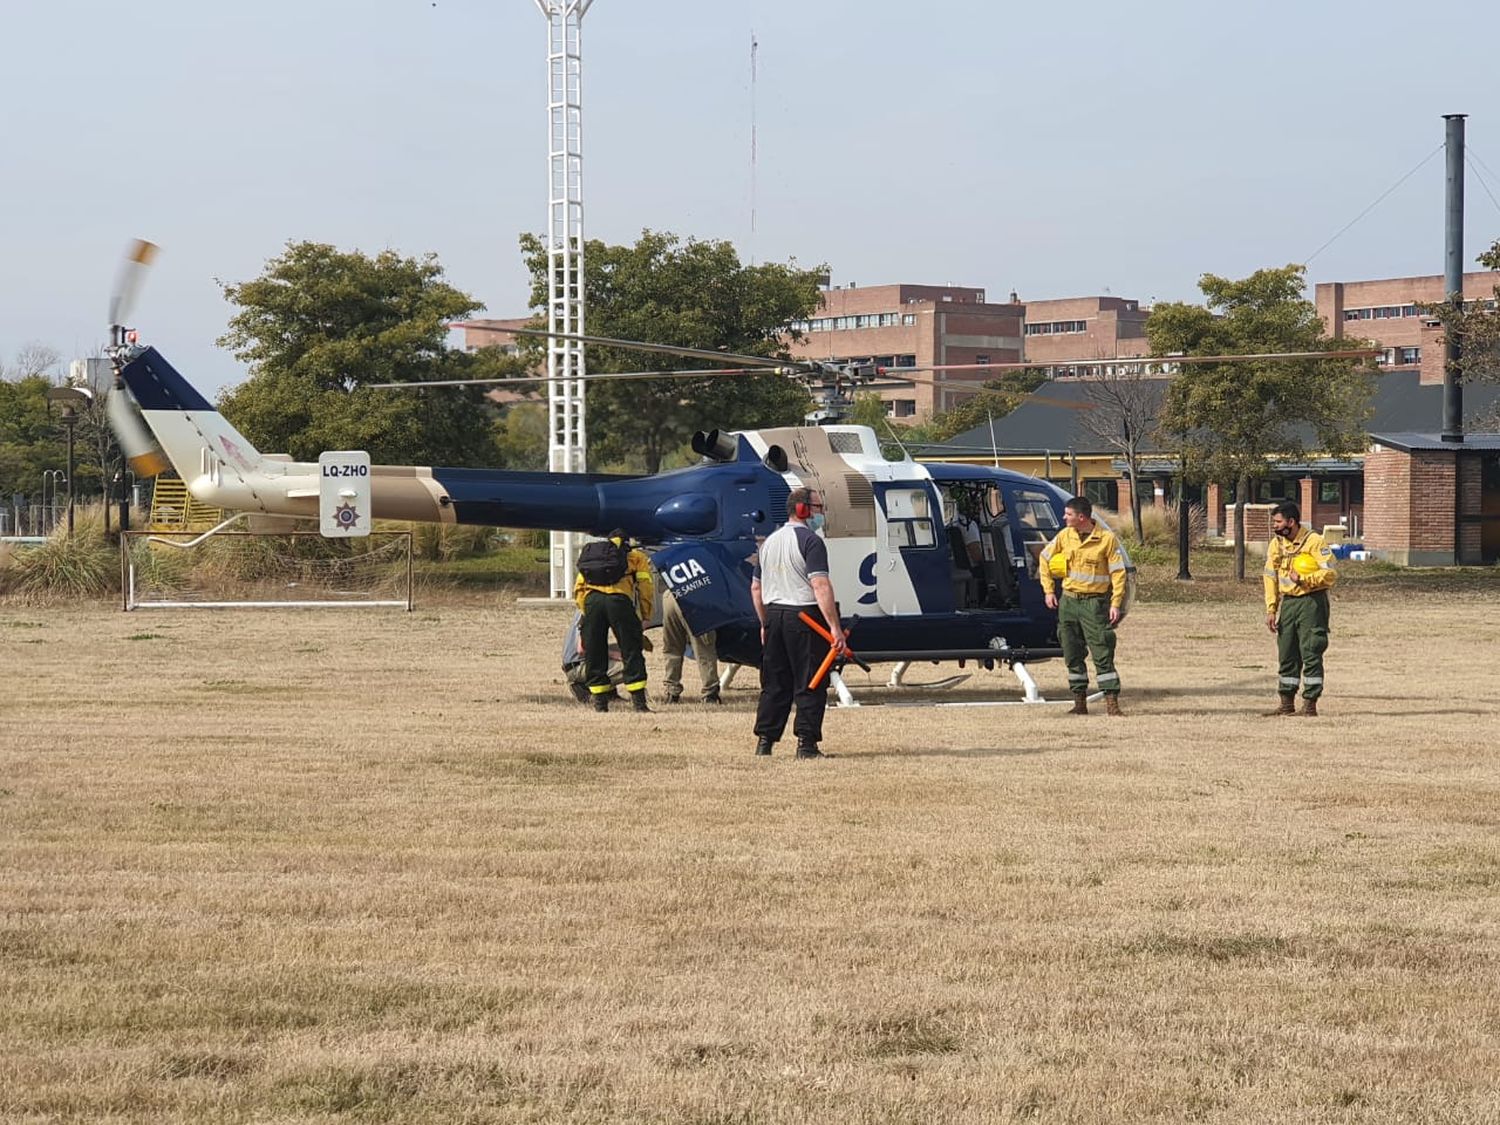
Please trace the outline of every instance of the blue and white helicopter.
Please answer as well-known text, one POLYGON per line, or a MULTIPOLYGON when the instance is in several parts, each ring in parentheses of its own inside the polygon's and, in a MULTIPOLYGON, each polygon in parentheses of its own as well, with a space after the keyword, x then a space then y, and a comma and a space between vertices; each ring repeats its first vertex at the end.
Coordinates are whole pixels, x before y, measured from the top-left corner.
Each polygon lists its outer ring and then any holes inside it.
MULTIPOLYGON (((602 533, 620 527, 650 551, 662 583, 673 592, 693 632, 717 631, 720 658, 739 664, 759 665, 759 629, 748 590, 758 543, 785 520, 789 490, 806 485, 824 493, 831 578, 844 618, 859 620, 850 642, 865 662, 898 662, 895 685, 908 662, 970 662, 1017 666, 1028 698, 1039 698, 1023 664, 1058 655, 1055 612, 1046 608, 1036 576, 1038 552, 1061 526, 1066 494, 1046 481, 1003 469, 886 459, 871 428, 837 423, 854 387, 876 385, 879 370, 576 336, 574 340, 733 363, 740 371, 769 368, 803 381, 820 401, 819 424, 753 431, 711 431, 694 435, 699 464, 652 475, 575 474, 413 466, 371 466, 371 518, 602 533)), ((318 514, 321 466, 260 452, 153 347, 141 346, 124 323, 139 269, 131 270, 110 310, 117 393, 109 408, 126 455, 143 468, 159 448, 198 501, 221 509, 310 518, 318 514), (150 435, 122 399, 126 390, 150 435)))

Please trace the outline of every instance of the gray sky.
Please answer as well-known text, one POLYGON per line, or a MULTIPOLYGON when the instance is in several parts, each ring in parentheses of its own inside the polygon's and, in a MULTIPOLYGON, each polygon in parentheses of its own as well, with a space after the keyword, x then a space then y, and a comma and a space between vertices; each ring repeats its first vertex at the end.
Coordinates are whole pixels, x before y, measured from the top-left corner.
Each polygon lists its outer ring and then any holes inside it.
MULTIPOLYGON (((1468 112, 1471 152, 1489 166, 1488 189, 1500 197, 1500 120, 1493 67, 1500 4, 1463 0, 1442 20, 1406 0, 1094 3, 1015 4, 976 0, 899 4, 886 0, 597 0, 585 21, 585 190, 588 236, 623 243, 647 227, 735 241, 744 257, 830 263, 836 283, 957 283, 1040 298, 1111 292, 1144 300, 1194 299, 1200 272, 1234 275, 1305 258, 1442 142, 1442 112, 1468 112), (750 244, 750 35, 758 36, 758 235, 750 244)), ((545 225, 545 23, 532 0, 259 0, 245 5, 182 0, 2 0, 0 21, 0 361, 34 341, 78 357, 102 342, 109 286, 127 241, 141 235, 164 247, 134 317, 145 335, 209 393, 246 375, 214 342, 231 312, 214 280, 247 281, 290 240, 314 239, 364 251, 437 252, 453 283, 484 301, 493 316, 523 313, 527 290, 515 236, 545 225)), ((1438 155, 1310 265, 1313 281, 1442 271, 1442 155, 1438 155)), ((1468 258, 1500 234, 1500 210, 1470 172, 1468 258)))

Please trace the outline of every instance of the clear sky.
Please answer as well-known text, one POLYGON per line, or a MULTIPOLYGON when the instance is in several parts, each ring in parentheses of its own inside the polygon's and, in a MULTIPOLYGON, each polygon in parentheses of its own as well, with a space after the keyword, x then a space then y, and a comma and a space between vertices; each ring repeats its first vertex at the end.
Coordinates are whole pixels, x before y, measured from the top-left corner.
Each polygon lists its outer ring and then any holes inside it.
MULTIPOLYGON (((746 257, 829 263, 836 283, 963 283, 1033 299, 1109 292, 1146 301, 1196 298, 1196 277, 1301 261, 1442 143, 1442 113, 1469 112, 1469 142, 1500 197, 1500 115, 1494 66, 1500 4, 1466 0, 1441 10, 1390 0, 1218 3, 1195 0, 1021 5, 993 0, 711 0, 596 0, 584 23, 586 234, 623 243, 647 227, 734 241, 746 257), (750 38, 758 37, 758 229, 750 242, 750 38)), ((214 342, 231 312, 216 282, 249 280, 291 239, 440 256, 451 280, 499 316, 523 314, 527 291, 515 237, 545 225, 545 22, 533 0, 137 0, 2 0, 0 17, 0 361, 33 341, 79 357, 103 341, 109 285, 128 240, 145 236, 163 247, 134 318, 145 334, 208 392, 243 379, 246 371, 214 342)), ((1310 264, 1312 281, 1441 272, 1444 176, 1441 153, 1310 264)), ((1500 209, 1470 173, 1467 259, 1500 234, 1500 209)))

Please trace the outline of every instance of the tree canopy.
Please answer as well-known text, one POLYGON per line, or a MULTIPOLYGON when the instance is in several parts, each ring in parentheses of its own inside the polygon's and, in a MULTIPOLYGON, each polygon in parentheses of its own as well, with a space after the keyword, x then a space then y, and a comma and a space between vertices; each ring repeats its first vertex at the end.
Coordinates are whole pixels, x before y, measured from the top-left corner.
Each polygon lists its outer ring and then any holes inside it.
POLYGON ((520 372, 519 363, 492 350, 469 354, 447 347, 448 322, 474 313, 482 303, 447 284, 434 254, 411 259, 387 250, 373 256, 314 242, 291 243, 255 280, 222 286, 227 299, 239 308, 219 342, 252 368, 250 378, 220 396, 224 414, 260 448, 311 461, 327 449, 366 449, 378 463, 481 465, 493 462, 492 411, 475 388, 446 388, 440 391, 371 391, 369 383, 489 377, 520 372))
MULTIPOLYGON (((1303 455, 1311 445, 1322 453, 1349 454, 1362 447, 1371 387, 1367 369, 1350 360, 1304 360, 1300 361, 1260 361, 1185 366, 1169 386, 1161 418, 1162 431, 1177 440, 1200 479, 1229 481, 1262 475, 1270 457, 1303 455)), ((1352 341, 1329 338, 1314 305, 1304 297, 1304 266, 1291 265, 1277 269, 1263 269, 1240 281, 1205 273, 1200 282, 1206 305, 1157 304, 1145 329, 1154 353, 1199 355, 1323 351, 1347 348, 1352 341)))
MULTIPOLYGON (((791 322, 808 317, 818 304, 820 269, 800 269, 794 262, 744 265, 729 241, 692 239, 648 230, 632 246, 587 242, 585 283, 586 327, 589 334, 770 357, 785 354, 781 340, 791 322)), ((590 384, 587 391, 590 464, 608 460, 655 473, 698 429, 762 427, 797 424, 810 407, 806 390, 785 377, 771 374, 590 384)), ((704 361, 592 346, 587 351, 590 372, 701 369, 704 361)), ((548 252, 540 237, 523 234, 520 245, 533 281, 532 307, 546 308, 548 252)))
MULTIPOLYGON (((1460 308, 1449 302, 1425 306, 1425 310, 1438 318, 1447 332, 1456 332, 1461 340, 1461 352, 1457 373, 1463 382, 1500 382, 1500 277, 1493 292, 1493 301, 1470 301, 1460 308)), ((1491 270, 1500 270, 1500 240, 1496 240, 1487 250, 1477 256, 1477 263, 1491 270)), ((1479 419, 1479 425, 1488 428, 1500 428, 1500 405, 1488 417, 1479 419)))
MULTIPOLYGON (((1326 455, 1348 455, 1362 447, 1372 388, 1367 369, 1350 360, 1261 361, 1185 366, 1169 385, 1160 420, 1162 434, 1180 448, 1184 473, 1190 479, 1240 483, 1264 475, 1271 460, 1303 456, 1311 446, 1326 455)), ((1154 353, 1201 355, 1325 351, 1349 347, 1352 341, 1329 338, 1313 303, 1304 297, 1304 266, 1261 269, 1241 281, 1205 274, 1200 280, 1205 306, 1173 302, 1154 307, 1145 330, 1154 353)), ((1243 575, 1243 535, 1237 534, 1237 571, 1243 575)))

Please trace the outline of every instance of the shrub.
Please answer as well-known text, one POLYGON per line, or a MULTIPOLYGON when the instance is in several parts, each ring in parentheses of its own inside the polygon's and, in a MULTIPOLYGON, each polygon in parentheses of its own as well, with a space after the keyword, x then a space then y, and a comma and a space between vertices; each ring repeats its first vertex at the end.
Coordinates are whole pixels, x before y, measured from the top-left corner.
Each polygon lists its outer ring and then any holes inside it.
POLYGON ((0 592, 21 594, 30 597, 98 597, 118 589, 119 557, 116 549, 105 541, 98 529, 76 524, 75 535, 68 537, 65 530, 55 533, 40 545, 11 553, 7 563, 0 571, 0 592))

